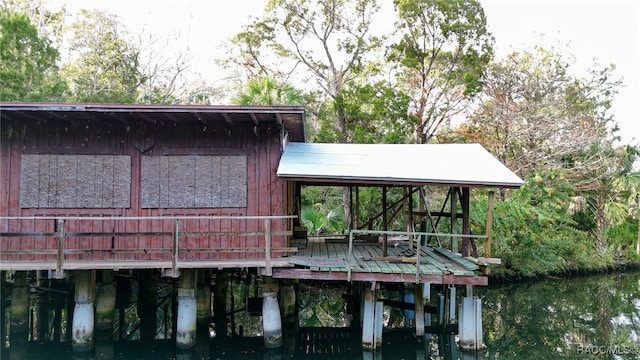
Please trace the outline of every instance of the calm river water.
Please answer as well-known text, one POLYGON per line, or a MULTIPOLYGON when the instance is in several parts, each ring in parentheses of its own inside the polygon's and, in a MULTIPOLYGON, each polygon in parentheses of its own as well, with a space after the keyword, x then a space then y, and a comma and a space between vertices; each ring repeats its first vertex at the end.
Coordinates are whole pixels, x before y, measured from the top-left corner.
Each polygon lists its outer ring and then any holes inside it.
MULTIPOLYGON (((102 359, 106 360, 123 359, 206 359, 364 359, 558 359, 640 359, 640 271, 613 274, 576 277, 568 279, 548 279, 522 283, 494 285, 487 288, 476 288, 476 295, 483 299, 483 313, 485 350, 477 353, 462 353, 440 347, 437 334, 427 341, 415 338, 410 330, 400 328, 385 332, 382 351, 373 354, 362 351, 358 334, 345 329, 301 329, 286 334, 284 347, 277 351, 265 351, 261 337, 235 337, 216 338, 197 346, 195 350, 187 352, 177 352, 173 340, 156 340, 152 342, 114 340, 107 336, 108 340, 96 339, 95 351, 85 354, 72 354, 68 342, 35 342, 10 343, 4 338, 1 359, 102 359)), ((317 308, 310 317, 314 325, 327 325, 322 319, 339 318, 343 311, 337 307, 325 306, 323 311, 337 313, 324 315, 317 308)), ((309 293, 303 296, 317 300, 325 295, 328 299, 335 297, 329 290, 323 294, 309 293)), ((390 311, 391 321, 397 315, 390 311)), ((306 311, 302 303, 301 316, 306 311)), ((258 316, 249 321, 259 322, 258 316)))

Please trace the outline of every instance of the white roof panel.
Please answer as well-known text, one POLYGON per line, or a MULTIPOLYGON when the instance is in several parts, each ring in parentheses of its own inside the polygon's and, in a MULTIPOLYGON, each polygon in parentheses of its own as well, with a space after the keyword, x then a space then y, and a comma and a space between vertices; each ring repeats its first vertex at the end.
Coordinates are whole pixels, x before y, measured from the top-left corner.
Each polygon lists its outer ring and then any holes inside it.
POLYGON ((479 144, 332 144, 310 143, 288 143, 280 161, 277 173, 279 177, 315 182, 364 183, 397 184, 425 184, 495 187, 521 187, 523 181, 479 144))

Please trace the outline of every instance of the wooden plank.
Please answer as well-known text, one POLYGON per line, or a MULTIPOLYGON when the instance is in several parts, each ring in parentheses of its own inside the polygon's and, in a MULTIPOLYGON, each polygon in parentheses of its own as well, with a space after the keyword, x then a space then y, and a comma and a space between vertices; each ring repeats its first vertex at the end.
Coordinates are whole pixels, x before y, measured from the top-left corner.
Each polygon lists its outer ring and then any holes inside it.
MULTIPOLYGON (((312 271, 308 269, 278 268, 273 270, 273 278, 280 279, 322 280, 347 281, 348 273, 334 271, 330 272, 312 271)), ((450 274, 440 275, 435 275, 421 274, 420 279, 421 284, 422 283, 461 285, 469 285, 486 286, 488 283, 488 278, 484 276, 455 276, 450 274)), ((374 273, 364 272, 351 272, 351 281, 388 282, 398 283, 415 282, 416 278, 415 274, 374 273)))
POLYGON ((502 265, 502 263, 501 258, 494 258, 480 257, 476 258, 472 257, 467 257, 466 259, 478 265, 485 266, 492 264, 495 265, 502 265))
POLYGON ((436 248, 435 251, 468 270, 477 270, 479 269, 478 265, 475 264, 470 261, 443 248, 436 248))

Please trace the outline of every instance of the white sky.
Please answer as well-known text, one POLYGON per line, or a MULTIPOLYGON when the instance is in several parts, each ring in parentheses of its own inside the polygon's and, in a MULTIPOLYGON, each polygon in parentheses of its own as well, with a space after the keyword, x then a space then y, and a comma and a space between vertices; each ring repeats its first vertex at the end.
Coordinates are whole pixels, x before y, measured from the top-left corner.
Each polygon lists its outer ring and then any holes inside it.
MULTIPOLYGON (((602 66, 616 64, 615 75, 623 79, 624 85, 614 102, 612 111, 621 128, 622 143, 640 144, 640 1, 630 0, 480 0, 487 16, 489 29, 496 38, 495 50, 498 58, 514 50, 530 49, 537 45, 565 48, 568 55, 574 56, 577 61, 573 70, 578 77, 596 61, 602 66)), ((182 50, 188 50, 200 72, 211 79, 207 81, 214 84, 225 76, 214 66, 213 59, 218 57, 224 43, 247 23, 250 16, 261 16, 266 0, 235 0, 231 1, 193 0, 58 0, 58 4, 66 4, 69 11, 74 12, 80 8, 105 10, 119 16, 132 34, 144 30, 145 34, 153 33, 162 36, 179 36, 182 50)), ((392 11, 392 0, 380 0, 385 11, 392 11)))

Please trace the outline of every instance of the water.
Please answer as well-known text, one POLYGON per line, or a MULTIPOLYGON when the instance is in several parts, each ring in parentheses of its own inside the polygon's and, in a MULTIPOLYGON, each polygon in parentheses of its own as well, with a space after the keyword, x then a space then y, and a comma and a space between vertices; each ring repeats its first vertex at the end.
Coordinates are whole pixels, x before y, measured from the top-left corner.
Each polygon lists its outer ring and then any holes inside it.
MULTIPOLYGON (((238 314, 236 327, 243 323, 245 337, 235 336, 216 337, 199 343, 193 351, 178 352, 172 339, 161 340, 162 332, 152 341, 141 341, 136 334, 136 319, 130 319, 128 340, 119 340, 118 336, 96 334, 95 350, 82 354, 74 354, 68 341, 29 341, 8 343, 5 338, 1 359, 85 359, 89 360, 142 359, 226 360, 231 359, 486 359, 555 359, 559 358, 640 359, 640 272, 578 277, 567 279, 548 279, 532 282, 498 285, 487 288, 476 288, 476 294, 483 299, 483 313, 485 349, 477 353, 462 353, 442 346, 445 338, 434 335, 431 340, 416 339, 411 330, 403 328, 404 318, 398 309, 386 309, 388 325, 395 328, 384 332, 382 350, 374 354, 361 351, 359 335, 347 328, 328 328, 324 326, 344 326, 344 310, 340 294, 343 289, 328 287, 304 290, 300 294, 302 328, 286 331, 283 348, 275 351, 264 350, 262 338, 258 336, 260 317, 238 314)), ((159 324, 163 321, 162 311, 158 311, 159 324)), ((388 291, 385 296, 393 296, 392 291, 388 291)))

